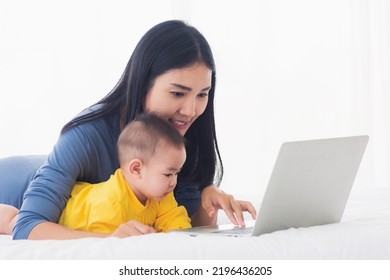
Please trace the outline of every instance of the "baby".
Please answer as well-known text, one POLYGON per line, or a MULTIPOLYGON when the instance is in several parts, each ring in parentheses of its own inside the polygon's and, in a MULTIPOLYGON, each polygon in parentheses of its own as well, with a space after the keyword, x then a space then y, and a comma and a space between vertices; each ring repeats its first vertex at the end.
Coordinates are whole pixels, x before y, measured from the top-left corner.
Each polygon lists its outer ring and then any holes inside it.
MULTIPOLYGON (((107 181, 96 184, 77 182, 65 207, 58 223, 70 228, 83 231, 105 233, 109 236, 123 237, 154 232, 166 232, 173 229, 187 228, 192 227, 186 209, 182 206, 178 206, 172 192, 176 185, 178 175, 186 159, 185 141, 178 131, 165 121, 150 113, 140 115, 123 129, 119 137, 117 145, 120 167, 107 181)), ((0 233, 11 234, 17 218, 18 209, 9 205, 0 204, 0 233)))

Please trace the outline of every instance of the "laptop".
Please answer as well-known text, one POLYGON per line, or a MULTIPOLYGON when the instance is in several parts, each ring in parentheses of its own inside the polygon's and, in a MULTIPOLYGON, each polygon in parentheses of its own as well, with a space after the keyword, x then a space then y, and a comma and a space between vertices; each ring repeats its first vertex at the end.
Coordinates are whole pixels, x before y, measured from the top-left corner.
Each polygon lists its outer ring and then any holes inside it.
POLYGON ((232 225, 224 225, 197 227, 178 231, 192 235, 205 234, 217 234, 233 236, 256 236, 290 228, 308 227, 340 222, 363 155, 368 142, 368 135, 289 142, 283 143, 279 151, 268 185, 257 213, 257 219, 251 223, 246 221, 246 227, 240 227, 232 225))

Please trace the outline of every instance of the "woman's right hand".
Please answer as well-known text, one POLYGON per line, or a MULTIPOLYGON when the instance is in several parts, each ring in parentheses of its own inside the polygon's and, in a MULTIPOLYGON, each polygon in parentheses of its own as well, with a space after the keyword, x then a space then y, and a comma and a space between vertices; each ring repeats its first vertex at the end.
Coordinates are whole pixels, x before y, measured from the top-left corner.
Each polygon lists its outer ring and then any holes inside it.
POLYGON ((131 236, 140 235, 151 233, 155 233, 157 232, 153 227, 146 225, 134 220, 132 220, 120 225, 111 235, 111 236, 116 237, 123 238, 131 236))

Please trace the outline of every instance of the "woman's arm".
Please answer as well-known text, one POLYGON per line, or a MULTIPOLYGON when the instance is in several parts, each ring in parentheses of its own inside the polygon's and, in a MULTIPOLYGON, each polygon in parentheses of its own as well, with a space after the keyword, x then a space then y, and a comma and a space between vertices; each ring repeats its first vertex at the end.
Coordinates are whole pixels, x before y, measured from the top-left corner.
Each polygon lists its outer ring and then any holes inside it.
MULTIPOLYGON (((82 171, 83 159, 87 156, 85 150, 89 147, 86 147, 81 144, 84 139, 80 139, 83 135, 74 131, 70 131, 61 136, 44 164, 37 172, 24 195, 24 199, 20 210, 19 215, 13 234, 14 239, 27 239, 30 233, 34 227, 43 222, 51 222, 56 224, 66 203, 70 195, 71 190, 77 178, 82 171)), ((47 234, 47 238, 53 237, 50 232, 42 231, 41 239, 47 234)))
POLYGON ((111 234, 94 232, 88 232, 73 230, 61 225, 54 223, 49 222, 45 222, 41 223, 34 227, 30 233, 29 238, 31 240, 43 240, 47 239, 62 240, 75 239, 91 237, 101 238, 112 237, 117 237, 122 238, 137 235, 152 233, 156 232, 152 227, 145 225, 133 220, 125 223, 119 226, 118 229, 111 234))
POLYGON ((106 176, 108 178, 117 167, 112 166, 116 155, 115 144, 115 139, 112 140, 114 144, 111 145, 108 140, 112 138, 108 131, 101 125, 95 123, 90 125, 80 126, 72 129, 61 135, 45 163, 38 171, 25 194, 23 203, 19 213, 19 218, 14 229, 13 235, 13 239, 42 238, 51 238, 71 236, 77 237, 86 233, 76 232, 70 235, 70 230, 56 224, 69 197, 76 180, 91 181, 103 181, 103 179, 95 176, 106 176), (102 139, 101 135, 108 135, 106 139, 102 139), (62 229, 66 232, 61 234, 62 229), (96 137, 97 133, 101 137, 96 137))
POLYGON ((191 223, 193 227, 201 226, 214 225, 217 223, 217 212, 211 214, 211 216, 200 204, 200 206, 196 212, 192 215, 191 219, 191 223))
POLYGON ((49 222, 42 222, 34 227, 27 238, 32 240, 53 239, 61 240, 68 239, 75 239, 89 237, 107 237, 111 236, 110 234, 91 232, 85 232, 81 231, 73 230, 61 225, 55 223, 49 222))

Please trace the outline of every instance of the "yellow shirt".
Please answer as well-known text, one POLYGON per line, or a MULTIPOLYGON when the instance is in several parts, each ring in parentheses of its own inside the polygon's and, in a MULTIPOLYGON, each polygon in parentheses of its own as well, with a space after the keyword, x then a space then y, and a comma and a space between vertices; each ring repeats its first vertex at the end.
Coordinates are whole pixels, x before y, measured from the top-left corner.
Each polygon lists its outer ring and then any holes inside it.
POLYGON ((173 229, 190 228, 191 224, 186 209, 182 206, 178 206, 172 192, 160 201, 148 199, 144 206, 139 201, 130 187, 127 183, 120 169, 105 182, 94 184, 79 182, 75 185, 70 198, 60 218, 59 223, 73 229, 92 232, 112 233, 122 224, 130 220, 135 220, 141 223, 152 226, 158 231, 166 232, 173 229))

